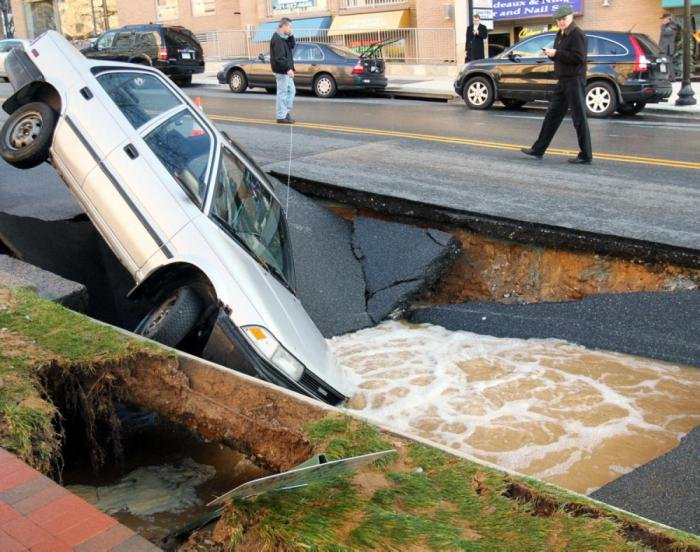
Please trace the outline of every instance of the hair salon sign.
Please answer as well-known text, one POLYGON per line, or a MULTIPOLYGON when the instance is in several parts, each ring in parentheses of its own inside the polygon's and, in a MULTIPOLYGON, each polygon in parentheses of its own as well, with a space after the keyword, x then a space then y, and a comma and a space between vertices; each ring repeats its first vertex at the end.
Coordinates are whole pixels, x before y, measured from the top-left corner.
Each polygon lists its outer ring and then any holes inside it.
POLYGON ((583 0, 573 0, 566 2, 559 0, 493 0, 493 14, 495 20, 501 20, 551 17, 558 7, 567 3, 571 5, 575 13, 579 14, 583 13, 583 0))

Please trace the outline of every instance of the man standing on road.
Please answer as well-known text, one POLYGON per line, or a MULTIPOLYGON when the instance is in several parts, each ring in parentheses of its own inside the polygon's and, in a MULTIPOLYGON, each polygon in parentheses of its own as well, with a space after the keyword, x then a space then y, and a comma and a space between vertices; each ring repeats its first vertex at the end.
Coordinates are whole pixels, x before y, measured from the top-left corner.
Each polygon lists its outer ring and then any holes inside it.
POLYGON ((554 61, 554 70, 558 80, 549 104, 538 139, 531 148, 522 148, 522 153, 541 159, 551 142, 566 114, 569 107, 571 108, 572 118, 577 134, 580 151, 577 158, 569 159, 569 163, 590 164, 592 160, 592 147, 585 106, 587 61, 587 41, 584 33, 573 21, 573 9, 569 4, 562 4, 553 15, 560 30, 556 35, 553 48, 543 49, 544 54, 554 61))
POLYGON ((271 67, 276 79, 276 121, 280 124, 292 124, 296 121, 289 116, 292 109, 295 94, 293 50, 295 46, 295 41, 292 31, 292 21, 285 17, 280 20, 277 31, 273 34, 270 44, 270 57, 271 67))
POLYGON ((476 13, 473 17, 473 24, 467 27, 466 44, 467 51, 466 60, 467 62, 486 58, 485 57, 484 42, 488 35, 488 31, 485 25, 481 24, 480 15, 476 13))
POLYGON ((675 81, 675 68, 674 57, 676 49, 677 34, 680 29, 680 26, 674 22, 672 13, 664 13, 662 16, 662 21, 660 33, 659 46, 661 53, 669 57, 669 80, 675 81))

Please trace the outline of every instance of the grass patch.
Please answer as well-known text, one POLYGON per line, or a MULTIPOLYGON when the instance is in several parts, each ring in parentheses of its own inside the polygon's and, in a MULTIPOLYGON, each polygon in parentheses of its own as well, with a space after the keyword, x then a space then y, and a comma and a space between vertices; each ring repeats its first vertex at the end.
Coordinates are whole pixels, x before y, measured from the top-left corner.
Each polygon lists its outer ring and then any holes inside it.
MULTIPOLYGON (((108 375, 109 369, 138 354, 167 354, 155 345, 131 339, 110 327, 98 324, 84 316, 42 299, 31 291, 0 288, 0 446, 16 454, 29 464, 45 474, 60 462, 60 448, 62 440, 61 420, 58 408, 49 397, 49 389, 61 388, 65 405, 71 405, 85 417, 87 422, 111 416, 105 400, 116 384, 108 375)), ((99 453, 95 460, 102 458, 99 453)))
POLYGON ((661 538, 652 547, 625 529, 625 523, 634 523, 634 516, 621 516, 612 510, 603 509, 581 497, 542 483, 529 487, 530 480, 518 479, 517 483, 533 491, 528 500, 513 494, 513 479, 502 472, 461 459, 430 447, 389 438, 371 425, 342 416, 331 416, 306 426, 305 431, 318 452, 325 451, 332 459, 396 448, 399 452, 381 464, 367 468, 358 473, 319 482, 302 489, 261 496, 253 500, 238 500, 229 505, 220 523, 229 539, 222 543, 226 547, 266 551, 287 550, 315 550, 332 551, 365 549, 378 550, 559 551, 596 551, 697 550, 700 539, 683 533, 644 527, 661 538), (542 503, 551 506, 546 512, 542 512, 542 503))

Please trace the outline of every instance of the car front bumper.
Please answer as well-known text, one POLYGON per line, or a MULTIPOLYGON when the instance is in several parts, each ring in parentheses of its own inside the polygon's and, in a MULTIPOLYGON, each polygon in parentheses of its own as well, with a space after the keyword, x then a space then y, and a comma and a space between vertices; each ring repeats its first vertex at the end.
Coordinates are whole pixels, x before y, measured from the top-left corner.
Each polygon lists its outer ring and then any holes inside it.
POLYGON ((335 406, 343 404, 348 398, 330 386, 306 368, 299 382, 294 381, 279 370, 266 359, 259 355, 240 330, 232 321, 224 310, 220 308, 211 334, 202 354, 205 359, 285 388, 317 399, 335 406))
POLYGON ((621 88, 621 94, 623 102, 631 102, 658 103, 667 99, 672 95, 672 85, 670 81, 661 81, 659 82, 645 83, 631 82, 625 83, 621 88))

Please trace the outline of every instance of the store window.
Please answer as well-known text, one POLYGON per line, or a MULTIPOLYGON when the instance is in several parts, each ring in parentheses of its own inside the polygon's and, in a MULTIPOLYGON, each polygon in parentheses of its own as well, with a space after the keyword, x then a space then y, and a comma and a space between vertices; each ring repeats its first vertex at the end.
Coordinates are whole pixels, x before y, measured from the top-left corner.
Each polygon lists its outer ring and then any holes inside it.
POLYGON ((193 16, 204 16, 211 15, 215 14, 215 0, 192 0, 192 12, 193 16))
POLYGON ((178 19, 179 15, 179 0, 156 0, 157 16, 158 21, 164 21, 178 19))

